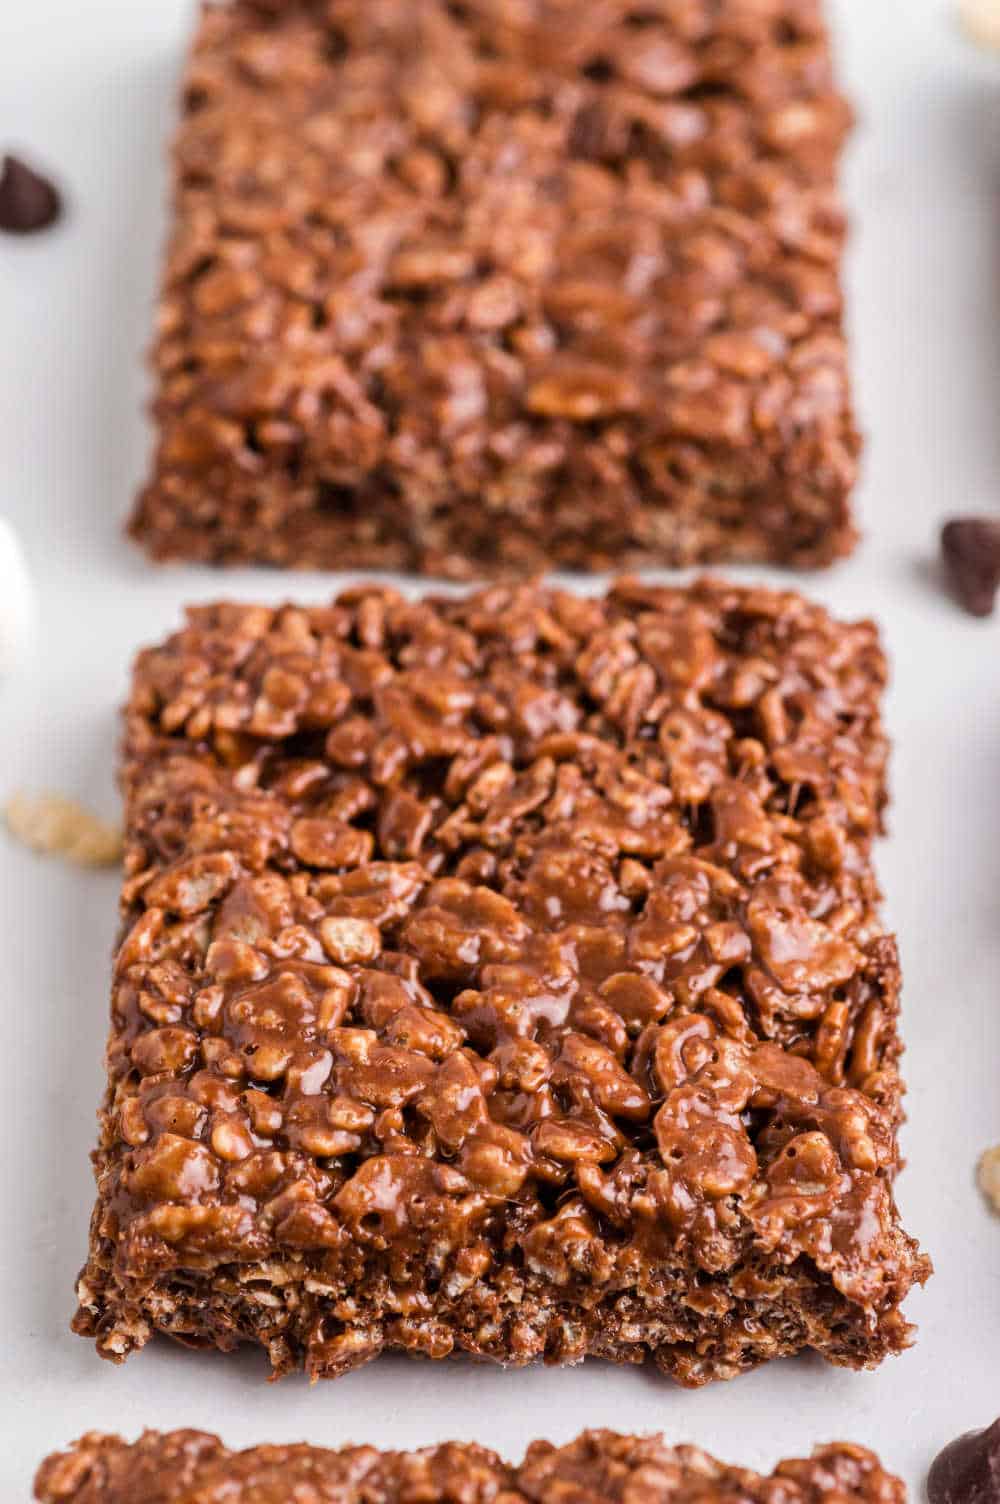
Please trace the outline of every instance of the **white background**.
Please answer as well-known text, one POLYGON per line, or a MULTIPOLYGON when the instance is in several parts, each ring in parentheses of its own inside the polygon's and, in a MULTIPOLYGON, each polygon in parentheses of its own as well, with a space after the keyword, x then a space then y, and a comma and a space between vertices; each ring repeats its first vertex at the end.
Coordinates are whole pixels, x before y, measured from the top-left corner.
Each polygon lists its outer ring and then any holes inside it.
MULTIPOLYGON (((1000 1132, 1000 623, 969 620, 944 595, 935 574, 936 531, 944 513, 998 507, 1000 464, 1000 59, 975 54, 956 30, 946 0, 842 0, 834 7, 841 71, 861 115, 846 167, 846 190, 856 227, 849 268, 858 403, 870 440, 858 502, 866 537, 854 560, 805 584, 841 614, 878 616, 895 666, 887 716, 896 745, 891 835, 880 855, 890 917, 903 945, 909 1119, 899 1191, 906 1222, 935 1258, 937 1276, 907 1306, 921 1330, 917 1346, 873 1374, 851 1374, 806 1358, 688 1393, 650 1372, 590 1363, 574 1370, 522 1371, 385 1359, 333 1384, 266 1383, 262 1357, 198 1355, 157 1343, 116 1369, 67 1331, 93 1194, 88 1161, 100 1084, 117 879, 78 872, 0 841, 0 1498, 24 1501, 39 1458, 91 1427, 136 1434, 145 1425, 214 1427, 231 1443, 296 1439, 414 1446, 449 1437, 476 1438, 516 1457, 535 1434, 565 1440, 589 1423, 664 1432, 758 1467, 835 1437, 873 1444, 919 1495, 928 1460, 957 1431, 991 1421, 1000 1409, 1000 1224, 974 1188, 975 1158, 1000 1132)), ((151 568, 120 539, 120 524, 144 461, 140 351, 147 338, 162 222, 163 142, 190 9, 184 0, 0 0, 0 146, 20 146, 60 172, 71 199, 66 223, 44 237, 0 240, 0 507, 19 528, 41 597, 36 647, 0 689, 0 799, 20 786, 72 793, 114 816, 115 717, 133 650, 173 627, 184 599, 323 597, 331 578, 151 568)))

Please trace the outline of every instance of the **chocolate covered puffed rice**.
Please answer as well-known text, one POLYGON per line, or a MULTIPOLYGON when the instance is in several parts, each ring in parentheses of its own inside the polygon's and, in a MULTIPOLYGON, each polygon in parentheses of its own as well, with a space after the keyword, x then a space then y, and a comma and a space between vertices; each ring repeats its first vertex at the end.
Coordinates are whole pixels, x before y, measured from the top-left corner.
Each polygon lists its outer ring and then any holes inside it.
POLYGON ((696 1385, 806 1347, 846 1366, 872 1365, 910 1340, 899 1304, 930 1266, 899 1225, 893 1194, 900 1109, 897 951, 882 925, 871 855, 887 793, 879 700, 886 670, 873 625, 839 623, 798 596, 703 582, 685 590, 621 581, 602 599, 528 586, 412 603, 392 591, 360 586, 323 607, 196 606, 180 632, 139 656, 125 728, 126 869, 90 1250, 75 1327, 118 1360, 160 1331, 199 1347, 262 1344, 274 1368, 334 1377, 390 1348, 438 1358, 461 1351, 507 1363, 653 1359, 668 1376, 696 1385))
POLYGON ((242 1, 205 7, 187 70, 174 162, 173 221, 154 350, 157 454, 131 529, 155 557, 336 568, 383 567, 455 576, 753 557, 820 566, 847 552, 855 540, 849 506, 859 444, 850 401, 839 270, 845 227, 834 176, 850 114, 834 83, 819 0, 637 6, 629 0, 535 0, 512 7, 489 0, 242 1))
POLYGON ((588 1431, 564 1447, 534 1441, 519 1466, 508 1465, 494 1453, 472 1444, 450 1443, 411 1453, 379 1451, 372 1447, 348 1447, 338 1451, 310 1445, 263 1446, 233 1453, 215 1437, 192 1430, 163 1434, 148 1432, 132 1446, 113 1436, 90 1433, 65 1452, 46 1459, 38 1474, 34 1491, 39 1504, 152 1504, 258 1504, 287 1504, 292 1498, 316 1504, 394 1504, 398 1500, 419 1499, 426 1504, 489 1504, 497 1498, 508 1504, 721 1504, 775 1504, 906 1504, 904 1487, 865 1449, 842 1442, 816 1448, 811 1458, 782 1461, 768 1477, 720 1463, 695 1446, 668 1446, 661 1437, 634 1438, 605 1431, 588 1431))

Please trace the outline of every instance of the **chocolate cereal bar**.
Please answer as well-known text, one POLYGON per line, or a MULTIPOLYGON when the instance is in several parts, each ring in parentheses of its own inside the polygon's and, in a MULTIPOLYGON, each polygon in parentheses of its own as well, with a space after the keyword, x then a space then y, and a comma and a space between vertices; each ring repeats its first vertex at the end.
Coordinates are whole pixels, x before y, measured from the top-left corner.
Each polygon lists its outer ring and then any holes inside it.
POLYGON ((458 577, 746 558, 820 566, 849 551, 854 539, 849 507, 859 445, 848 390, 839 266, 845 227, 834 176, 850 113, 835 89, 819 0, 523 0, 238 0, 204 8, 188 67, 174 158, 173 220, 155 345, 157 456, 131 528, 154 557, 336 568, 383 567, 458 577))
POLYGON ((807 1347, 852 1368, 871 1365, 908 1344, 899 1302, 930 1267, 899 1225, 893 1194, 900 1109, 897 952, 881 921, 871 853, 887 791, 879 699, 886 671, 874 626, 841 624, 798 596, 705 581, 683 590, 623 581, 595 600, 529 585, 412 603, 391 590, 358 586, 324 607, 196 606, 179 633, 139 656, 126 720, 126 870, 89 1261, 80 1278, 76 1328, 118 1361, 159 1331, 201 1348, 260 1343, 275 1370, 334 1377, 390 1348, 437 1358, 464 1352, 506 1363, 653 1360, 666 1375, 694 1386, 807 1347))
POLYGON ((810 1459, 781 1461, 769 1477, 720 1463, 693 1446, 670 1447, 659 1437, 640 1438, 593 1430, 559 1449, 546 1442, 533 1442, 519 1467, 507 1465, 494 1453, 476 1445, 450 1443, 415 1452, 381 1452, 372 1447, 352 1447, 337 1451, 310 1445, 262 1446, 235 1454, 215 1437, 190 1430, 167 1434, 148 1432, 132 1446, 114 1437, 91 1434, 41 1465, 34 1495, 41 1504, 199 1504, 281 1504, 298 1497, 320 1504, 395 1504, 404 1499, 443 1504, 459 1499, 473 1504, 653 1504, 819 1504, 905 1504, 905 1489, 868 1450, 842 1442, 817 1448, 810 1459))

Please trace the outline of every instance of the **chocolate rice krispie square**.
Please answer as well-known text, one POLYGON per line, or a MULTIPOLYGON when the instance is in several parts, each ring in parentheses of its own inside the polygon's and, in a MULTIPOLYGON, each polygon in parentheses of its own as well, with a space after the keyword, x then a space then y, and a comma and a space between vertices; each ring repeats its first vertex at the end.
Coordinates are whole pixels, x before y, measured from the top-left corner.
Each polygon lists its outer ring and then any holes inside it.
POLYGON ((839 267, 845 228, 834 177, 850 113, 832 83, 829 45, 818 0, 241 0, 205 6, 187 72, 174 161, 173 221, 155 344, 157 456, 131 529, 155 557, 326 567, 386 567, 452 576, 727 559, 824 565, 853 546, 849 500, 859 451, 848 386, 839 267))
POLYGON ((635 1437, 593 1430, 558 1448, 543 1441, 533 1442, 520 1466, 507 1465, 494 1453, 474 1444, 449 1443, 409 1453, 357 1446, 336 1451, 312 1445, 261 1446, 233 1453, 213 1436, 189 1430, 163 1434, 149 1431, 132 1446, 115 1437, 93 1433, 41 1465, 34 1492, 41 1504, 191 1504, 287 1504, 294 1498, 329 1504, 451 1504, 617 1504, 906 1504, 902 1481, 885 1472, 874 1453, 844 1442, 817 1447, 811 1458, 781 1461, 769 1477, 720 1463, 694 1446, 668 1446, 661 1437, 635 1437))
POLYGON ((503 584, 465 598, 408 600, 390 590, 358 586, 323 608, 200 605, 171 639, 139 656, 125 728, 126 858, 90 1255, 80 1279, 76 1328, 116 1361, 160 1331, 205 1348, 259 1342, 276 1370, 334 1377, 392 1347, 437 1358, 462 1351, 506 1363, 653 1359, 666 1374, 693 1386, 807 1347, 844 1366, 870 1366, 909 1341, 899 1303, 930 1266, 900 1227, 893 1195, 900 1110, 897 952, 881 921, 871 853, 885 799, 886 744, 878 713, 885 666, 873 624, 843 625, 797 595, 704 581, 684 590, 621 581, 603 598, 503 584))

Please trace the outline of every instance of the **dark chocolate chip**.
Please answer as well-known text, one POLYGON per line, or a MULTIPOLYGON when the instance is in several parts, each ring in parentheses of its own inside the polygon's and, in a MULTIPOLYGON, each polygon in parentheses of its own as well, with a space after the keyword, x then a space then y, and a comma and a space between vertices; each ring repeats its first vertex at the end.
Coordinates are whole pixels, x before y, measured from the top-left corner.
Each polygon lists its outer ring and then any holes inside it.
POLYGON ((944 1448, 932 1464, 927 1481, 927 1492, 930 1504, 1000 1504, 1000 1418, 988 1428, 963 1434, 944 1448))
POLYGON ((0 229, 12 233, 29 233, 46 228, 58 218, 61 211, 61 197, 55 185, 35 172, 19 159, 9 154, 4 157, 0 177, 0 229))
POLYGON ((987 616, 992 613, 1000 580, 1000 519, 968 517, 953 519, 944 526, 941 536, 942 555, 956 596, 966 611, 977 616, 987 616))

